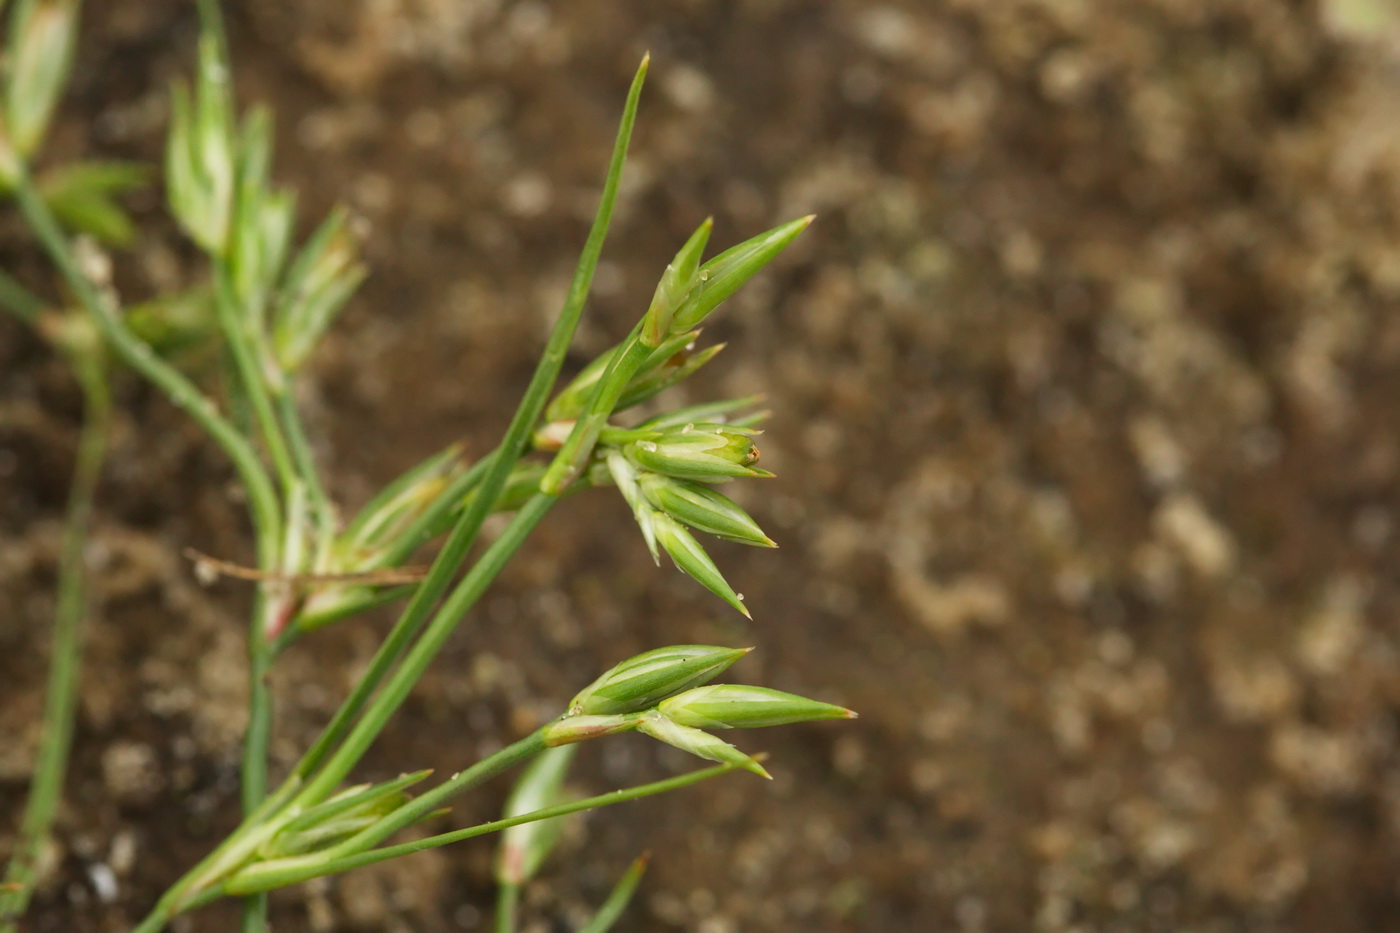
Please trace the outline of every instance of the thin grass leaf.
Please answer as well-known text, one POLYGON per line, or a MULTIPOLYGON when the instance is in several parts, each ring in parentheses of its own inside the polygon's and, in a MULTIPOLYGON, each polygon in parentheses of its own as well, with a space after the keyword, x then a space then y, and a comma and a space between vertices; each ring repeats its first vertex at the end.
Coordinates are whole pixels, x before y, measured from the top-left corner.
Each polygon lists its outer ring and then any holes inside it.
POLYGON ((620 918, 632 899, 650 861, 650 853, 645 853, 633 861, 590 921, 578 933, 608 933, 620 918))

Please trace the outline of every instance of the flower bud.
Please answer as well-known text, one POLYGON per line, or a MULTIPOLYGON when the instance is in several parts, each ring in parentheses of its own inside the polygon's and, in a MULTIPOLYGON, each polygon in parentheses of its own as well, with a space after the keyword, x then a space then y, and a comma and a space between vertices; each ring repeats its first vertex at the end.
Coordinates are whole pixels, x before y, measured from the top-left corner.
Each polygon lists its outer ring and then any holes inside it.
POLYGON ((646 498, 657 508, 694 529, 712 534, 723 539, 753 546, 776 547, 775 543, 763 533, 751 517, 730 499, 705 486, 645 471, 639 475, 639 485, 646 498))
POLYGON ((280 312, 273 328, 273 342, 279 362, 286 371, 293 372, 301 366, 331 322, 364 280, 367 270, 359 258, 359 238, 345 210, 337 209, 326 218, 288 269, 281 288, 280 312))
POLYGON ((740 595, 731 588, 703 548, 687 530, 674 519, 662 512, 654 512, 651 516, 651 526, 657 541, 672 559, 677 568, 698 581, 747 617, 752 618, 740 595))
POLYGON ((683 479, 713 483, 726 482, 735 477, 768 477, 773 475, 755 466, 761 455, 751 439, 757 431, 718 424, 688 424, 683 428, 661 434, 653 440, 640 440, 627 445, 624 451, 628 458, 639 466, 652 471, 683 479))
POLYGON ((751 650, 699 645, 676 645, 644 652, 614 666, 577 695, 569 705, 569 715, 573 718, 633 712, 649 709, 662 699, 712 680, 751 650))
MULTIPOLYGON (((690 353, 700 332, 695 330, 671 335, 649 352, 626 387, 614 409, 620 411, 648 398, 697 369, 699 365, 689 365, 693 358, 690 353), (686 369, 684 376, 675 376, 679 369, 686 369), (664 382, 673 376, 673 381, 664 382)), ((585 366, 549 404, 544 413, 548 422, 573 422, 584 412, 593 393, 619 351, 625 346, 625 342, 605 351, 585 366)))
MULTIPOLYGON (((502 884, 520 885, 532 878, 556 843, 564 824, 563 817, 518 824, 503 831, 496 867, 496 880, 502 884)), ((540 754, 522 774, 505 804, 503 816, 507 818, 519 816, 563 803, 565 799, 563 784, 576 750, 573 745, 548 749, 540 754)))
POLYGON ((43 138, 70 72, 75 41, 79 8, 78 0, 23 0, 16 5, 11 17, 4 118, 9 139, 20 157, 32 156, 43 138))
POLYGON ((631 731, 637 727, 638 714, 576 715, 571 712, 565 716, 543 727, 541 733, 546 746, 558 747, 605 736, 631 731))
MULTIPOLYGON (((695 352, 693 338, 686 347, 667 358, 664 364, 643 371, 630 382, 619 400, 615 410, 625 410, 652 398, 669 388, 684 381, 715 358, 727 345, 720 343, 695 352)), ((699 331, 691 331, 680 335, 686 337, 699 331)))
POLYGON ((696 326, 784 249, 809 225, 814 217, 810 215, 775 228, 740 244, 711 259, 697 273, 698 282, 671 319, 672 332, 688 330, 696 326))
POLYGON ((757 728, 820 720, 856 718, 856 713, 842 707, 763 687, 744 685, 723 684, 698 687, 674 696, 660 703, 657 709, 666 717, 682 725, 708 729, 757 728))
POLYGON ((666 268, 657 287, 650 306, 643 320, 640 338, 643 345, 649 347, 658 347, 669 333, 671 320, 676 310, 697 282, 699 261, 709 237, 713 224, 712 218, 707 218, 682 247, 673 260, 666 268))
POLYGON ((337 540, 336 547, 342 570, 350 571, 374 566, 377 553, 394 544, 416 519, 444 490, 453 478, 464 469, 461 459, 462 449, 460 444, 454 444, 409 469, 393 481, 362 509, 337 540))
POLYGON ((763 395, 752 395, 737 399, 729 399, 688 406, 655 416, 638 425, 639 429, 662 431, 670 429, 680 429, 689 424, 709 423, 728 424, 734 420, 730 416, 737 411, 755 406, 763 401, 763 395))
POLYGON ((200 41, 198 74, 193 97, 182 83, 177 83, 173 92, 171 122, 166 151, 166 188, 172 212, 194 241, 211 255, 223 255, 227 246, 230 220, 232 214, 236 163, 236 144, 232 103, 228 86, 228 73, 218 42, 210 37, 200 41))
POLYGON ((704 759, 742 768, 770 780, 772 776, 754 759, 728 743, 701 730, 678 724, 658 713, 647 716, 637 725, 637 730, 651 737, 704 759))
POLYGON ((648 549, 655 563, 659 566, 659 559, 655 531, 655 509, 651 508, 642 495, 637 481, 638 471, 622 454, 615 450, 609 450, 605 456, 605 464, 614 483, 631 509, 641 530, 648 549))
POLYGON ((370 826, 394 811, 409 799, 405 791, 411 785, 420 782, 431 774, 431 770, 422 770, 374 785, 365 784, 349 788, 308 809, 289 822, 260 851, 261 857, 269 859, 309 852, 325 848, 370 826))

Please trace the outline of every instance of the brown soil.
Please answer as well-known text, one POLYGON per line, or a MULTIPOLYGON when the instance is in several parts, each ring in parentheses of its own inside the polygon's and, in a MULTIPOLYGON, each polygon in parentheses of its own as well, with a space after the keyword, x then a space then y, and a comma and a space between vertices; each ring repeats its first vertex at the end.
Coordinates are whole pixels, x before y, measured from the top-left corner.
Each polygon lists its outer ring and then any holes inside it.
MULTIPOLYGON (((522 388, 584 236, 627 78, 644 48, 655 58, 622 203, 576 361, 625 333, 674 247, 709 212, 721 244, 808 211, 821 220, 710 332, 732 348, 684 392, 692 400, 763 389, 776 412, 762 450, 778 480, 737 490, 782 550, 713 549, 757 619, 750 626, 686 579, 655 569, 613 493, 569 500, 467 622, 364 767, 366 777, 430 766, 449 772, 532 727, 604 666, 648 646, 689 641, 760 645, 735 675, 854 706, 861 720, 740 736, 742 746, 772 751, 772 785, 741 777, 590 817, 527 897, 534 930, 571 929, 639 850, 656 856, 625 930, 1041 930, 1350 931, 1399 929, 1400 532, 1400 143, 1394 33, 1343 34, 1335 27, 1353 4, 1192 0, 586 3, 437 0, 248 0, 229 4, 241 99, 276 104, 279 173, 312 218, 343 198, 369 221, 372 277, 320 354, 303 402, 338 498, 353 505, 397 471, 456 437, 487 449, 522 388)), ((235 820, 246 588, 194 584, 180 547, 247 559, 248 537, 225 462, 165 401, 128 376, 91 554, 100 605, 88 639, 81 719, 53 870, 26 930, 123 930, 235 820)), ((77 397, 63 366, 13 322, 0 320, 0 815, 17 812, 36 739, 56 540, 77 425, 77 397)), ((49 154, 159 158, 168 81, 190 67, 192 6, 176 0, 130 0, 91 7, 74 90, 49 154)), ((478 841, 277 895, 273 913, 281 930, 469 930, 489 927, 489 844, 478 841)), ((322 723, 390 620, 383 614, 310 637, 281 666, 277 761, 284 767, 322 723)), ((153 192, 131 203, 149 231, 138 250, 116 256, 120 289, 133 299, 200 274, 153 192)), ((685 766, 638 737, 585 750, 579 787, 601 791, 685 766)), ((10 215, 0 230, 5 259, 39 289, 53 278, 10 215)), ((184 930, 234 929, 226 904, 183 923, 184 930)), ((458 822, 494 813, 501 790, 461 805, 458 822)))

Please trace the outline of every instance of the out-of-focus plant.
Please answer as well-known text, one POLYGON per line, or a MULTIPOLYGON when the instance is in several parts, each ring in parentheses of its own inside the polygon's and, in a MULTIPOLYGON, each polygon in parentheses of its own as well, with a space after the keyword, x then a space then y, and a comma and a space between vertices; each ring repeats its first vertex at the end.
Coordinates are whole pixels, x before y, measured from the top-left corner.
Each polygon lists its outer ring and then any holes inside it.
MULTIPOLYGON (((297 243, 296 197, 272 181, 272 118, 263 108, 239 114, 216 0, 197 0, 202 24, 194 80, 174 85, 163 177, 171 213, 207 261, 207 285, 124 308, 92 259, 94 239, 121 245, 138 234, 115 198, 145 178, 141 169, 101 161, 34 170, 37 143, 60 97, 72 57, 78 0, 17 0, 10 14, 0 179, 59 272, 80 312, 65 317, 64 342, 85 375, 107 354, 156 386, 228 454, 246 493, 255 561, 248 567, 198 554, 196 571, 247 578, 256 590, 249 633, 249 723, 241 763, 243 822, 161 897, 137 931, 157 931, 175 917, 223 896, 245 897, 244 930, 266 930, 266 891, 484 834, 504 830, 496 871, 501 893, 497 929, 515 930, 519 891, 542 867, 565 815, 681 788, 736 769, 768 776, 759 760, 712 733, 852 716, 847 709, 759 687, 710 684, 748 650, 679 644, 638 655, 605 672, 546 725, 425 790, 426 770, 374 784, 345 783, 455 629, 554 504, 570 493, 613 486, 631 511, 654 560, 664 551, 676 566, 746 616, 750 612, 701 545, 697 533, 762 548, 775 545, 750 516, 713 487, 738 479, 771 477, 760 466, 753 398, 709 402, 630 422, 624 413, 691 376, 722 348, 698 348, 701 323, 806 229, 810 216, 784 224, 704 260, 713 224, 704 221, 661 273, 653 298, 630 333, 557 391, 555 385, 583 310, 612 214, 648 62, 643 58, 628 93, 598 208, 566 298, 531 380, 497 448, 470 464, 451 446, 408 470, 345 523, 330 495, 297 406, 297 389, 319 341, 365 277, 355 226, 344 209, 333 210, 304 243, 297 243), (403 601, 398 620, 331 720, 278 785, 267 776, 274 701, 268 676, 280 651, 319 628, 381 604, 403 601), (717 764, 686 775, 592 797, 575 796, 566 783, 575 744, 633 730, 717 764), (443 813, 453 799, 514 766, 528 763, 501 819, 396 845, 392 835, 443 813), (223 398, 217 399, 172 361, 190 345, 213 345, 223 398), (487 516, 510 512, 505 528, 472 561, 468 558, 487 516), (407 563, 426 546, 435 554, 426 569, 407 563)), ((646 864, 643 858, 628 869, 586 929, 608 930, 631 896, 646 864)), ((71 718, 75 648, 50 694, 50 710, 71 718)), ((0 301, 37 323, 39 300, 3 276, 0 301)), ((52 814, 61 780, 61 763, 36 772, 33 795, 52 814)), ((75 540, 80 548, 92 481, 75 488, 75 540)), ((66 738, 68 726, 46 724, 46 739, 66 738)), ((25 824, 31 842, 48 832, 25 824)), ((29 889, 32 870, 11 887, 29 889)))

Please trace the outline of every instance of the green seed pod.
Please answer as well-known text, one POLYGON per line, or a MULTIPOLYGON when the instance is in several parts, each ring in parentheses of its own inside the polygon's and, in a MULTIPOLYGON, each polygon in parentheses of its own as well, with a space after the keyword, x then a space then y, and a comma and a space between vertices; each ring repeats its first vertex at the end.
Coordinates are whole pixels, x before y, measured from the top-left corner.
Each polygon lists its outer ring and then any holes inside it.
POLYGON ((708 729, 759 728, 818 720, 855 718, 856 714, 849 709, 758 686, 724 684, 698 687, 672 697, 660 703, 657 709, 665 716, 682 725, 708 729))
POLYGON ((350 787, 302 813, 290 822, 259 850, 263 858, 275 858, 309 852, 327 847, 372 825, 407 801, 406 789, 430 776, 432 770, 422 770, 374 785, 366 784, 350 787))
POLYGON ((763 395, 753 395, 737 399, 731 399, 688 406, 658 415, 641 423, 637 428, 659 431, 684 428, 688 424, 712 423, 723 424, 731 423, 730 415, 739 410, 755 406, 764 400, 763 395))
POLYGON ((540 734, 548 747, 558 747, 605 736, 635 730, 640 716, 636 713, 601 715, 576 715, 571 713, 543 727, 540 734))
POLYGON ((178 81, 173 90, 171 123, 166 152, 166 186, 172 212, 194 241, 211 255, 224 255, 233 207, 236 163, 233 109, 229 93, 227 68, 216 40, 206 37, 200 41, 198 74, 193 95, 178 81))
MULTIPOLYGON (((680 368, 692 358, 689 354, 700 332, 696 330, 671 335, 650 351, 625 389, 615 410, 622 410, 659 392, 659 388, 649 394, 636 398, 646 388, 680 368)), ((605 351, 585 366, 551 402, 544 413, 548 422, 573 422, 584 412, 594 391, 624 342, 605 351)))
POLYGON ((677 645, 644 652, 614 666, 577 695, 569 705, 570 717, 618 714, 649 709, 662 699, 712 680, 751 650, 699 645, 677 645))
POLYGON ((750 516, 733 501, 705 486, 645 471, 639 475, 639 485, 646 498, 657 508, 696 530, 703 531, 724 539, 751 546, 776 547, 775 543, 765 535, 750 516))
POLYGON ((45 134, 70 72, 76 35, 79 4, 76 0, 20 0, 11 15, 4 117, 9 140, 20 157, 30 157, 37 149, 45 134))
POLYGON ((633 511, 634 517, 641 530, 648 549, 655 563, 659 564, 659 554, 656 540, 654 518, 657 511, 650 507, 641 493, 637 480, 638 472, 632 464, 617 450, 608 450, 605 456, 606 467, 615 485, 633 511))
POLYGON ((732 764, 770 780, 772 776, 754 759, 728 743, 701 730, 676 723, 658 713, 644 718, 637 726, 637 730, 667 744, 707 760, 725 764, 732 764))
POLYGON ((652 526, 658 542, 671 558, 676 566, 747 617, 752 617, 740 596, 729 586, 718 569, 700 544, 679 522, 662 512, 655 512, 652 517, 652 526))
POLYGON ((643 346, 658 347, 670 332, 670 326, 673 315, 697 282, 700 257, 708 241, 713 224, 712 218, 707 218, 682 247, 673 260, 666 268, 657 287, 650 306, 643 320, 640 338, 643 346))
POLYGON ((794 240, 814 219, 810 215, 767 231, 724 252, 704 264, 697 273, 698 282, 672 317, 671 326, 673 333, 694 328, 794 240))
POLYGON ((374 565, 373 557, 396 542, 415 520, 448 486, 453 478, 464 470, 461 444, 454 444, 405 471, 369 502, 346 528, 336 542, 336 551, 341 564, 348 569, 359 569, 374 565))
POLYGON ((712 483, 726 482, 736 477, 771 477, 771 473, 753 466, 760 460, 760 452, 751 438, 758 432, 751 429, 715 424, 688 424, 681 429, 669 431, 651 440, 640 440, 627 445, 623 451, 631 461, 644 469, 682 479, 712 483))
POLYGON ((293 372, 302 365, 327 327, 363 281, 368 271, 359 259, 359 240, 352 228, 348 214, 342 209, 335 209, 321 224, 288 270, 280 290, 279 314, 273 328, 273 342, 279 362, 287 372, 293 372))
MULTIPOLYGON (((668 358, 666 363, 641 373, 631 381, 620 398, 615 410, 622 411, 648 400, 688 378, 711 361, 725 348, 726 344, 717 344, 692 353, 693 341, 691 345, 668 358)), ((691 331, 681 335, 686 336, 699 332, 691 331)))
MULTIPOLYGON (((495 869, 498 883, 520 885, 532 878, 557 842, 564 825, 562 817, 525 823, 508 828, 503 832, 495 869)), ((503 816, 507 818, 518 816, 565 802, 564 782, 576 750, 574 745, 547 749, 522 773, 504 807, 503 816)))
POLYGON ((88 233, 107 245, 122 246, 129 244, 135 238, 135 227, 129 216, 117 202, 117 196, 145 185, 150 178, 146 166, 136 163, 116 161, 88 161, 69 163, 45 170, 37 180, 43 198, 63 226, 72 231, 88 233))

